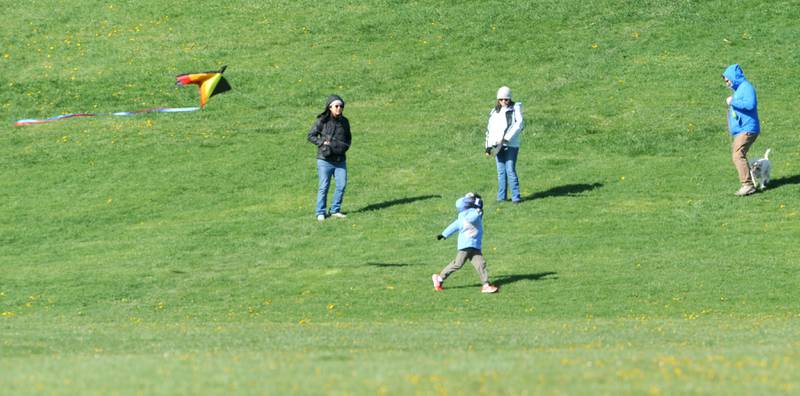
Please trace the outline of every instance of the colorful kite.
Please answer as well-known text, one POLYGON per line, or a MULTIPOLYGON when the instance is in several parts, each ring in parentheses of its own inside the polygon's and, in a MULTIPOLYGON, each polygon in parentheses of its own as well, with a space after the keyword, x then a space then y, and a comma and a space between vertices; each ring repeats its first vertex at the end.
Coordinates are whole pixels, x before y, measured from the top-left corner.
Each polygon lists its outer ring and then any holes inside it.
POLYGON ((189 73, 176 76, 176 86, 183 86, 193 84, 199 86, 200 100, 200 107, 189 107, 179 108, 163 107, 134 111, 107 113, 82 113, 64 114, 44 119, 28 119, 18 120, 15 125, 17 126, 39 124, 76 117, 115 116, 131 116, 146 113, 162 113, 191 112, 200 110, 204 108, 209 98, 217 94, 225 92, 231 89, 226 79, 222 75, 227 66, 223 66, 220 70, 197 73, 189 73))
POLYGON ((200 73, 192 73, 179 75, 176 77, 177 81, 176 86, 182 86, 192 84, 198 85, 199 88, 201 108, 204 108, 206 103, 209 98, 217 94, 225 92, 231 89, 231 88, 226 79, 224 79, 223 74, 227 66, 223 66, 219 71, 212 71, 200 73))

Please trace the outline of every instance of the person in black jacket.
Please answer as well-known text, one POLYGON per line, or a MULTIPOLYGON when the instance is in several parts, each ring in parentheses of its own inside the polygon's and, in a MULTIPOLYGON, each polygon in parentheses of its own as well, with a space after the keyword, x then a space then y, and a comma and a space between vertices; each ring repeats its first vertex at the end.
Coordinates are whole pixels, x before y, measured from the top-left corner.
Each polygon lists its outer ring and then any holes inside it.
POLYGON ((317 196, 316 211, 317 220, 324 221, 327 215, 327 194, 329 189, 331 177, 334 176, 336 186, 330 211, 330 217, 345 218, 345 214, 340 211, 347 182, 346 153, 351 144, 351 135, 349 122, 347 118, 342 115, 345 104, 342 98, 336 94, 327 98, 325 110, 318 115, 308 134, 308 141, 317 146, 318 192, 317 196))

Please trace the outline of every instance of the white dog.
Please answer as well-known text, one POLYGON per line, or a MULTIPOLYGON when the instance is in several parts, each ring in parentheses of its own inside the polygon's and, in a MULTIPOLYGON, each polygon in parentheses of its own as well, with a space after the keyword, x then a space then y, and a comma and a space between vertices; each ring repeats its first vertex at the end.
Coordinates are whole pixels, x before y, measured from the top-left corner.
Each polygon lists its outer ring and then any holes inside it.
POLYGON ((770 180, 771 166, 771 161, 767 158, 771 150, 768 148, 765 153, 763 158, 750 161, 749 166, 750 174, 754 184, 758 181, 757 185, 760 190, 764 190, 770 180))

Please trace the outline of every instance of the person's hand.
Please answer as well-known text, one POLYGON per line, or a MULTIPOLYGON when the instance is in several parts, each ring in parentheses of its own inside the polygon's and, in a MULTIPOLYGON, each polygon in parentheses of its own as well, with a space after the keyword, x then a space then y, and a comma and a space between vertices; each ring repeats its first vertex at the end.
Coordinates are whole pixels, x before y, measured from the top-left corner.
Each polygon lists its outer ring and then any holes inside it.
POLYGON ((731 105, 732 100, 732 96, 728 96, 726 100, 727 105, 731 105))
POLYGON ((440 234, 436 236, 437 241, 438 240, 443 240, 447 238, 441 234, 440 234))

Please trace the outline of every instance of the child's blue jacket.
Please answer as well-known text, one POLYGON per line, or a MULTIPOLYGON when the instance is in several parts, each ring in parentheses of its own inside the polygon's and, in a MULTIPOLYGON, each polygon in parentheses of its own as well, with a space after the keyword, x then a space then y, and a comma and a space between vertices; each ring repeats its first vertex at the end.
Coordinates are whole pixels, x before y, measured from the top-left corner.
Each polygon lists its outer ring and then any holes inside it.
POLYGON ((461 250, 471 248, 481 250, 483 232, 482 219, 482 210, 475 208, 464 208, 463 201, 463 197, 456 202, 456 207, 459 211, 457 220, 450 224, 442 233, 443 237, 448 237, 458 231, 459 233, 457 250, 461 250))

